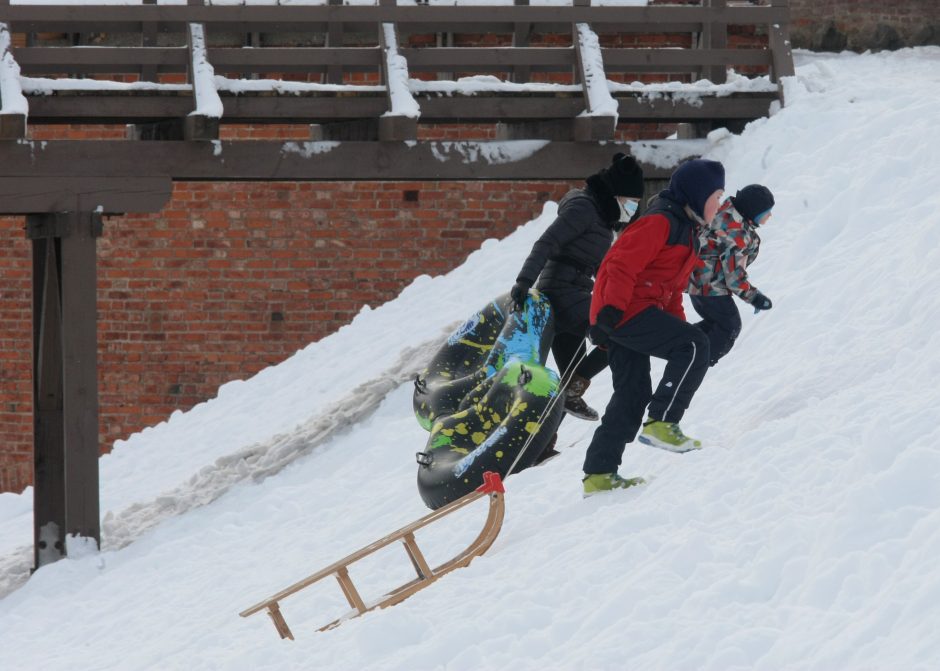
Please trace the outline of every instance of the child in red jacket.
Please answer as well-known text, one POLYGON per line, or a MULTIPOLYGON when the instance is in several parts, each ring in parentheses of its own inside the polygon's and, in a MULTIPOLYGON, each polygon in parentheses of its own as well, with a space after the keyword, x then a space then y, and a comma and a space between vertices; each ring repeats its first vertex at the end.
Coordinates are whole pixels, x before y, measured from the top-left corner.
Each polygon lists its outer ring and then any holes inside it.
POLYGON ((709 367, 709 341, 706 333, 686 322, 681 300, 693 268, 698 263, 697 244, 699 230, 716 215, 724 187, 724 168, 718 161, 694 160, 682 164, 672 175, 669 186, 651 204, 645 214, 627 228, 610 249, 598 271, 592 297, 590 338, 596 346, 607 347, 614 391, 586 453, 583 485, 585 495, 638 484, 642 478, 623 479, 617 472, 626 443, 634 440, 649 404, 649 420, 644 425, 639 441, 679 453, 701 447, 700 442, 684 436, 678 424, 709 367), (653 393, 650 372, 651 355, 668 361, 661 381, 653 393))

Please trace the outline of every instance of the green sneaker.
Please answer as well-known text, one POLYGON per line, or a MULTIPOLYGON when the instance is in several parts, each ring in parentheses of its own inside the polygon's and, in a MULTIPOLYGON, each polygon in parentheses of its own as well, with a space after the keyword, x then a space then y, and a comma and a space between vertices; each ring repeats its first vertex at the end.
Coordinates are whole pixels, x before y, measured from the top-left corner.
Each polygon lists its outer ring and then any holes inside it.
POLYGON ((702 448, 701 442, 685 436, 677 423, 673 423, 654 420, 649 420, 644 425, 638 440, 642 443, 677 453, 682 453, 702 448))
POLYGON ((607 473, 603 474, 586 474, 582 481, 583 485, 583 494, 585 498, 601 492, 610 491, 617 489, 626 489, 633 486, 644 484, 646 482, 642 477, 630 478, 623 478, 616 473, 607 473))

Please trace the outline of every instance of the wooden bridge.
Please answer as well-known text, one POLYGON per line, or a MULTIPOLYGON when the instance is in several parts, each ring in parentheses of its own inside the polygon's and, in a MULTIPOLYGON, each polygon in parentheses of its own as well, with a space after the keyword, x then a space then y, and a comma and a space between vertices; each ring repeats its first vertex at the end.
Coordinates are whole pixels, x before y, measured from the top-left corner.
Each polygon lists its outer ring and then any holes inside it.
POLYGON ((159 211, 170 197, 173 180, 369 180, 580 179, 606 164, 614 151, 634 152, 652 177, 665 177, 676 161, 699 152, 698 145, 672 140, 629 142, 637 124, 681 125, 692 136, 722 125, 735 129, 781 103, 780 78, 793 74, 787 0, 745 1, 703 0, 701 5, 598 6, 579 0, 568 6, 541 6, 524 0, 492 5, 401 5, 385 0, 371 6, 339 4, 275 6, 207 6, 191 0, 185 5, 19 5, 0 0, 0 214, 26 215, 28 237, 33 241, 34 307, 35 524, 37 566, 63 556, 66 532, 99 539, 95 297, 96 238, 101 234, 101 215, 159 211), (124 126, 124 139, 30 139, 41 126, 124 126), (292 142, 239 139, 233 128, 285 124, 309 126, 309 138, 292 142), (751 27, 761 43, 739 44, 729 27, 751 27))

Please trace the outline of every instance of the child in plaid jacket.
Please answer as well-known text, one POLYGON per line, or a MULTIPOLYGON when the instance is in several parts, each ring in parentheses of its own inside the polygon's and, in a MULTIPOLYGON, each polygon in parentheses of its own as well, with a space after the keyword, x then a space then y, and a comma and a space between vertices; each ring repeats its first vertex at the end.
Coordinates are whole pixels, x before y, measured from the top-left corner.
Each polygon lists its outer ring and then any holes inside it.
POLYGON ((693 307, 703 320, 696 325, 708 335, 710 343, 710 365, 714 366, 731 348, 741 329, 740 315, 731 295, 737 296, 754 307, 756 312, 771 309, 773 303, 750 283, 747 271, 758 255, 760 244, 757 228, 770 218, 774 202, 773 195, 767 187, 756 184, 744 187, 722 205, 715 217, 699 236, 701 265, 693 269, 688 289, 693 307))

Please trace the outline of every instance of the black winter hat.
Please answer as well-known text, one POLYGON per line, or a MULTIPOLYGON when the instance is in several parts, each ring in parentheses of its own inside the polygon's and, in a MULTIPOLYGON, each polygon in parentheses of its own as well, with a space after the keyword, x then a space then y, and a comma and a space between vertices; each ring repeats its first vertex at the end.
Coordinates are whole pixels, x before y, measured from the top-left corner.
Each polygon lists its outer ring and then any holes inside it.
POLYGON ((613 157, 610 166, 598 172, 594 177, 598 177, 607 187, 612 195, 642 199, 644 194, 644 182, 642 169, 633 157, 617 152, 613 157))
POLYGON ((774 198, 770 190, 765 186, 758 184, 753 184, 740 189, 730 200, 737 211, 746 219, 756 223, 756 218, 771 209, 775 203, 774 198))

